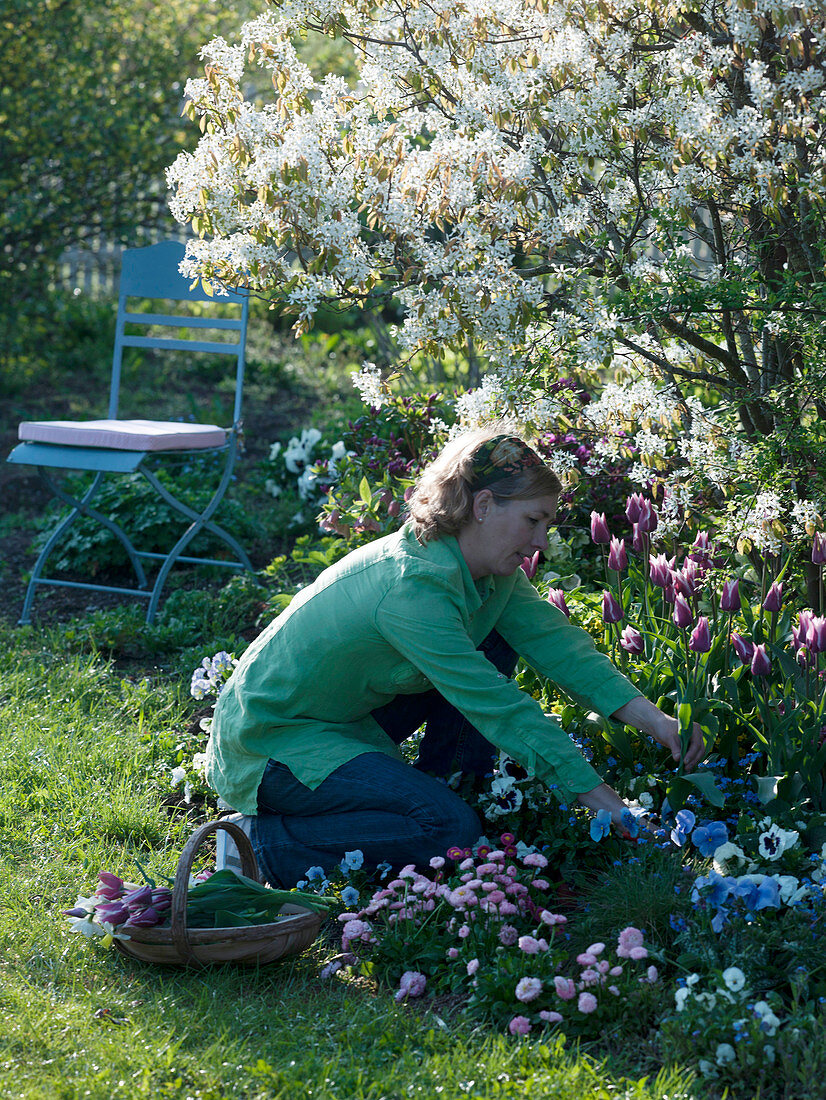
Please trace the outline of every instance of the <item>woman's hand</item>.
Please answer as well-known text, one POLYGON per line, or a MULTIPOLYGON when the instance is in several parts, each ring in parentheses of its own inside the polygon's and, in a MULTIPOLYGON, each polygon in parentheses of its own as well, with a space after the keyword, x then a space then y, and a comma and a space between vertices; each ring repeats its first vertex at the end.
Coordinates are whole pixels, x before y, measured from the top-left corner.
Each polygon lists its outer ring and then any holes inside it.
POLYGON ((578 803, 595 813, 601 810, 608 810, 611 815, 612 824, 620 836, 624 839, 629 839, 638 834, 628 826, 634 823, 629 818, 636 820, 637 829, 653 833, 656 829, 646 817, 634 815, 626 802, 608 785, 604 783, 590 791, 576 796, 578 803))
MULTIPOLYGON (((670 751, 675 763, 680 761, 682 748, 677 719, 667 715, 646 698, 638 696, 617 710, 611 717, 650 735, 670 751)), ((702 732, 698 724, 694 722, 691 738, 683 762, 686 771, 692 771, 705 755, 706 751, 702 732)))
MULTIPOLYGON (((661 713, 661 721, 657 730, 651 730, 651 735, 661 744, 669 750, 675 762, 680 762, 682 749, 678 720, 672 717, 661 713)), ((691 737, 683 762, 686 771, 692 771, 705 755, 705 745, 701 727, 694 722, 691 737)))
POLYGON ((590 791, 577 795, 577 800, 580 804, 596 813, 601 810, 608 810, 611 815, 612 823, 616 826, 623 827, 623 814, 629 812, 629 808, 626 803, 608 784, 603 783, 590 791))

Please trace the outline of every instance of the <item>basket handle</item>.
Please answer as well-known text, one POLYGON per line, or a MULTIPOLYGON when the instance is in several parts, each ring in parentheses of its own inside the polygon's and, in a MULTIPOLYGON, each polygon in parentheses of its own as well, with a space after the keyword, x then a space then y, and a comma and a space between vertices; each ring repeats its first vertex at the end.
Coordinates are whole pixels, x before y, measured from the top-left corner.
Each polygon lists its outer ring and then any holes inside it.
POLYGON ((245 832, 236 823, 226 820, 214 820, 199 827, 188 840, 179 858, 172 891, 171 918, 171 936, 173 943, 183 962, 192 967, 203 967, 207 965, 196 958, 189 939, 186 914, 189 879, 196 854, 207 839, 221 829, 226 830, 236 845, 240 854, 242 874, 258 882, 260 878, 256 858, 249 839, 245 832))

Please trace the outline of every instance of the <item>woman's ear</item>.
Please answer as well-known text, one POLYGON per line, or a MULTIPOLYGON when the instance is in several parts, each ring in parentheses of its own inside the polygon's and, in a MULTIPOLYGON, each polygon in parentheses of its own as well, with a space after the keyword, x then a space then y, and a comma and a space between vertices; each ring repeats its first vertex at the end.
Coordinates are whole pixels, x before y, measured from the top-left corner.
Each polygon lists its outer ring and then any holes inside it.
POLYGON ((483 522, 490 510, 493 499, 493 493, 488 489, 482 489, 475 494, 473 505, 473 515, 475 520, 479 522, 483 522))

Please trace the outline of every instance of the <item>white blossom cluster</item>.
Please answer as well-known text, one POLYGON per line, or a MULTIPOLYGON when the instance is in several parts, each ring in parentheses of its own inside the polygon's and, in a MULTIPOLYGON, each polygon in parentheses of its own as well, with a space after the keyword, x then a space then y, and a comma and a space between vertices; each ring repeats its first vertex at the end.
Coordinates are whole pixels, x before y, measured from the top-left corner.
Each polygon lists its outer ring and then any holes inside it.
POLYGON ((360 371, 351 374, 354 386, 358 391, 364 403, 377 409, 382 407, 387 402, 387 391, 383 384, 380 367, 371 362, 365 362, 360 371))
MULTIPOLYGON (((641 319, 627 317, 614 305, 613 290, 622 283, 666 295, 687 283, 710 289, 721 276, 721 260, 702 253, 715 232, 727 241, 725 272, 750 271, 741 229, 751 209, 775 210, 793 185, 797 203, 818 203, 826 185, 826 144, 819 139, 826 110, 820 41, 822 6, 785 0, 698 0, 689 7, 660 0, 434 0, 272 0, 266 13, 244 25, 235 43, 218 39, 204 49, 205 75, 186 86, 191 112, 204 128, 200 144, 167 169, 174 215, 201 235, 188 246, 185 273, 218 284, 246 284, 293 311, 299 331, 307 328, 324 299, 361 300, 391 289, 406 311, 396 335, 404 353, 463 347, 468 335, 491 366, 517 372, 540 346, 572 356, 580 368, 598 370, 632 345, 654 364, 687 353, 677 340, 665 348, 641 319), (315 81, 292 44, 309 28, 344 37, 356 45, 361 75, 355 90, 335 75, 315 81), (272 101, 255 104, 244 97, 250 71, 272 77, 272 101), (765 61, 766 35, 772 35, 772 68, 765 61)), ((756 345, 763 322, 750 320, 756 345)))
POLYGON ((785 510, 780 494, 772 490, 757 493, 752 501, 727 517, 721 526, 719 536, 722 541, 735 547, 747 543, 753 545, 761 554, 778 555, 782 551, 787 528, 783 522, 785 510))

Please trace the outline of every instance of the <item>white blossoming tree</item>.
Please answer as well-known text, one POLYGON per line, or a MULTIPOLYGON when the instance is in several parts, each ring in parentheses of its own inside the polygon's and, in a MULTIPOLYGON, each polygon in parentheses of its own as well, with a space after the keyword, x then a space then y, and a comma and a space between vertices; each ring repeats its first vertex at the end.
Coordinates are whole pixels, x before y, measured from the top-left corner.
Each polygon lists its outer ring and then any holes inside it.
POLYGON ((504 379, 568 357, 587 372, 623 357, 670 382, 679 396, 701 381, 738 409, 747 433, 771 433, 790 412, 799 416, 801 386, 811 386, 825 355, 817 333, 823 310, 826 173, 823 7, 780 0, 565 0, 274 0, 265 13, 244 27, 235 45, 218 38, 205 48, 206 76, 188 85, 191 112, 204 132, 197 152, 182 154, 168 172, 176 217, 192 223, 202 238, 189 246, 188 271, 210 282, 243 283, 297 315, 297 328, 308 327, 320 302, 366 303, 393 298, 405 312, 396 337, 402 354, 464 348, 469 338, 504 379), (297 56, 294 43, 309 29, 348 40, 357 52, 360 79, 353 88, 334 74, 317 83, 297 56), (244 98, 250 72, 270 72, 274 93, 266 103, 244 98))

